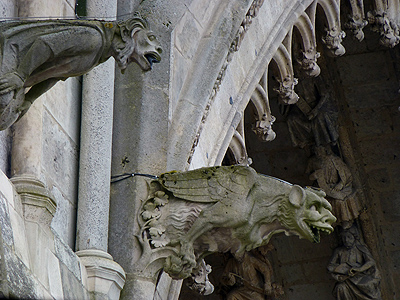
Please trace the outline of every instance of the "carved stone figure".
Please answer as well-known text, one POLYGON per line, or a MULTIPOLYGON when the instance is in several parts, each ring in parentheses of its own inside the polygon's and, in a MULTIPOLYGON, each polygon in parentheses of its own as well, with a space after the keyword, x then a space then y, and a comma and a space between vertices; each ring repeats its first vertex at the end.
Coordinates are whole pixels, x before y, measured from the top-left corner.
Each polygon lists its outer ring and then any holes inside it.
POLYGON ((400 29, 395 20, 389 18, 387 13, 381 12, 372 11, 367 14, 368 18, 368 22, 372 25, 372 30, 380 34, 381 37, 380 42, 384 46, 392 48, 396 46, 400 41, 400 29))
POLYGON ((226 299, 229 300, 257 300, 274 299, 284 294, 281 286, 273 282, 272 281, 273 272, 272 265, 266 257, 267 252, 272 249, 272 245, 268 243, 268 245, 255 249, 249 252, 245 252, 242 258, 238 259, 233 257, 228 261, 222 276, 222 284, 226 286, 230 287, 226 299))
POLYGON ((294 89, 294 88, 298 83, 298 79, 291 76, 287 76, 282 80, 278 80, 279 82, 279 87, 274 89, 279 95, 279 99, 282 103, 287 104, 294 104, 298 101, 299 97, 296 93, 294 89))
POLYGON ((335 26, 331 30, 327 30, 326 33, 325 37, 322 38, 323 43, 324 43, 330 52, 333 56, 340 56, 344 54, 345 53, 345 49, 342 44, 341 44, 346 35, 344 31, 343 31, 339 28, 335 26))
POLYGON ((86 73, 112 56, 114 57, 123 72, 130 62, 135 62, 144 70, 151 70, 152 63, 160 61, 161 48, 153 33, 148 30, 145 21, 138 16, 128 20, 117 22, 78 20, 15 21, 0 22, 0 130, 4 130, 10 126, 28 110, 33 101, 52 87, 60 80, 65 80, 69 77, 78 76, 86 73))
POLYGON ((354 189, 352 183, 352 175, 350 170, 341 158, 332 153, 330 146, 320 146, 315 148, 315 156, 311 157, 307 165, 306 173, 310 173, 310 179, 317 181, 319 187, 325 191, 328 197, 327 197, 333 207, 333 211, 338 220, 339 223, 348 222, 353 220, 358 217, 362 208, 357 197, 357 193, 354 189))
POLYGON ((328 266, 328 270, 337 282, 333 292, 337 300, 381 300, 380 285, 380 276, 374 260, 369 250, 360 240, 357 228, 353 225, 352 227, 342 232, 343 246, 335 249, 332 257, 328 266))
POLYGON ((214 288, 213 284, 209 281, 208 275, 212 270, 210 265, 206 264, 204 260, 202 259, 197 265, 188 279, 186 285, 192 290, 202 295, 208 295, 214 292, 214 288))
POLYGON ((315 48, 311 48, 306 51, 302 51, 301 54, 301 58, 298 58, 297 62, 298 61, 302 69, 308 76, 315 77, 319 75, 321 70, 317 63, 317 59, 320 57, 320 53, 316 51, 316 49, 315 48))
POLYGON ((252 131, 258 136, 260 140, 265 141, 271 141, 275 139, 276 135, 272 128, 273 123, 274 123, 276 119, 273 115, 267 116, 265 113, 260 120, 257 120, 255 124, 252 127, 252 131))
POLYGON ((304 148, 308 146, 317 146, 329 144, 335 144, 339 137, 337 119, 338 115, 338 111, 329 91, 320 75, 315 78, 306 78, 302 79, 301 96, 296 104, 289 108, 287 115, 287 122, 290 135, 293 145, 297 147, 304 148))
POLYGON ((213 252, 231 252, 238 258, 246 251, 267 244, 273 234, 283 232, 296 235, 314 242, 320 242, 320 230, 329 233, 333 231, 331 224, 337 219, 330 213, 331 207, 322 191, 291 184, 275 178, 257 174, 252 168, 243 166, 230 166, 226 167, 212 167, 184 172, 172 172, 161 175, 159 179, 151 182, 149 198, 143 204, 138 220, 141 227, 141 233, 138 237, 143 246, 143 254, 138 263, 138 272, 142 274, 149 272, 155 274, 162 268, 174 278, 188 278, 198 262, 205 256, 213 252))

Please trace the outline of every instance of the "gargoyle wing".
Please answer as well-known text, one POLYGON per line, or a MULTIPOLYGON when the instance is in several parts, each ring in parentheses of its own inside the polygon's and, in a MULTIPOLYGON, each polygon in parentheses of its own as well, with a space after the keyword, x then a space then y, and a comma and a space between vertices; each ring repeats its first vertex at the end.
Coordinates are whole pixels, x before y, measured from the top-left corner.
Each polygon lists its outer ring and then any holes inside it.
POLYGON ((189 201, 207 203, 213 203, 227 199, 238 199, 247 196, 250 190, 256 181, 257 175, 256 171, 250 167, 240 166, 220 166, 215 167, 208 167, 185 172, 175 172, 165 173, 160 176, 159 181, 164 188, 173 193, 174 196, 189 201))

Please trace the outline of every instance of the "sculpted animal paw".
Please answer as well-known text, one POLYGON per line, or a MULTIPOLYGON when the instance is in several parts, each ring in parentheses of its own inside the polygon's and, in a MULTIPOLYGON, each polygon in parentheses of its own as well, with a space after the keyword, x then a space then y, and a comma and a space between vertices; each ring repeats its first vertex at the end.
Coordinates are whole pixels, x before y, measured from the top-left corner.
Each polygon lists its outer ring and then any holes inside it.
POLYGON ((184 279, 190 276, 192 272, 194 267, 196 266, 196 262, 189 261, 184 258, 179 257, 175 255, 170 255, 172 256, 167 257, 164 264, 164 271, 168 273, 173 279, 184 279))
POLYGON ((21 77, 15 72, 11 72, 13 73, 8 73, 0 77, 0 95, 10 93, 8 92, 22 88, 24 84, 24 82, 21 77))

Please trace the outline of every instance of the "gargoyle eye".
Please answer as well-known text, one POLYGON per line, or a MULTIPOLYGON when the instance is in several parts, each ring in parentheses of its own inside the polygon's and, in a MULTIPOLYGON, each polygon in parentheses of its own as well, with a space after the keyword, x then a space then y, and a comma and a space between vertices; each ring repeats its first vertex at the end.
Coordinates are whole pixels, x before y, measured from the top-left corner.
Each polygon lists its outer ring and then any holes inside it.
POLYGON ((149 35, 148 38, 150 41, 153 41, 157 38, 153 35, 149 35))
POLYGON ((315 205, 312 205, 310 208, 311 211, 317 211, 317 209, 315 205))

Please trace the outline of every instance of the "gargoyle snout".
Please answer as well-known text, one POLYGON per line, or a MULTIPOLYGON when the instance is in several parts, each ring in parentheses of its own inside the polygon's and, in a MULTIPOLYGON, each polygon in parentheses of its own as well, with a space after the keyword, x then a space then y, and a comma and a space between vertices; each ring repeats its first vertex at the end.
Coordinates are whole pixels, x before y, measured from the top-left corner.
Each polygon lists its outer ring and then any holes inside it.
POLYGON ((332 225, 335 221, 336 223, 337 218, 328 210, 327 209, 323 209, 322 215, 324 216, 321 219, 322 222, 325 223, 329 223, 327 224, 332 225))

